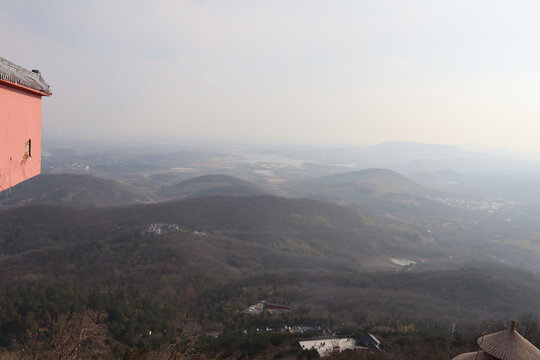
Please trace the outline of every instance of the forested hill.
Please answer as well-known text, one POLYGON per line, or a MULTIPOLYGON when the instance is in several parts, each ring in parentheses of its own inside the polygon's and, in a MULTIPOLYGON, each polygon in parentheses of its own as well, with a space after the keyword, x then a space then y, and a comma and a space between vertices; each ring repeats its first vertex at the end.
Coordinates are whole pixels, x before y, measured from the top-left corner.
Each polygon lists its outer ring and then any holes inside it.
MULTIPOLYGON (((410 324, 420 319, 442 319, 446 327, 449 320, 500 318, 535 311, 540 293, 540 284, 537 277, 504 266, 501 271, 489 267, 430 271, 375 271, 365 264, 379 258, 387 259, 410 252, 441 257, 434 244, 423 244, 416 234, 395 227, 377 225, 360 213, 344 207, 312 200, 259 196, 238 197, 213 196, 191 199, 108 208, 87 208, 52 205, 32 205, 0 208, 0 346, 15 349, 17 342, 24 343, 27 331, 38 326, 46 327, 61 314, 91 310, 105 314, 111 341, 121 355, 129 348, 151 346, 158 348, 172 340, 173 331, 179 333, 187 320, 205 333, 220 329, 228 336, 246 329, 250 332, 274 322, 292 324, 347 324, 354 327, 388 324, 388 320, 410 324), (293 305, 293 311, 288 315, 252 317, 242 311, 259 300, 284 298, 293 305), (150 329, 153 337, 143 337, 150 329)), ((215 344, 219 352, 239 348, 244 335, 235 335, 230 345, 215 344)))
POLYGON ((12 188, 9 192, 0 193, 0 204, 10 205, 27 204, 31 203, 38 204, 57 204, 75 206, 90 206, 94 207, 115 206, 150 201, 149 197, 135 187, 112 180, 109 180, 87 175, 73 174, 41 174, 12 188))
POLYGON ((386 169, 368 169, 326 176, 325 176, 303 182, 299 184, 291 184, 290 190, 302 194, 317 195, 328 200, 344 200, 351 197, 355 198, 370 197, 380 197, 389 194, 398 194, 407 195, 411 197, 424 195, 434 191, 433 190, 417 183, 394 171, 386 169))
POLYGON ((301 182, 290 182, 284 186, 289 195, 309 198, 334 203, 356 209, 369 209, 369 213, 391 219, 411 223, 421 220, 433 221, 434 214, 437 219, 461 216, 458 212, 445 204, 432 200, 433 197, 444 196, 442 192, 437 189, 422 185, 394 171, 386 169, 366 169, 357 171, 349 172, 321 177, 301 182))
POLYGON ((366 218, 357 212, 340 206, 307 199, 289 199, 262 195, 263 196, 236 197, 214 196, 156 203, 97 209, 41 205, 34 205, 5 210, 0 217, 0 235, 4 238, 2 252, 15 253, 51 242, 69 243, 102 238, 118 232, 142 232, 152 223, 175 224, 185 229, 197 230, 231 236, 267 247, 278 247, 295 252, 310 251, 319 255, 340 254, 348 258, 374 256, 382 251, 390 251, 404 243, 420 243, 419 238, 413 234, 366 223, 366 218), (366 250, 373 251, 369 255, 366 250))
POLYGON ((158 189, 157 195, 166 198, 180 198, 195 197, 215 195, 244 196, 262 194, 265 192, 255 185, 244 180, 239 179, 232 176, 224 175, 205 175, 186 180, 172 185, 165 185, 158 189))
POLYGON ((154 222, 180 223, 186 226, 217 230, 272 230, 277 231, 302 229, 309 225, 312 232, 324 229, 352 229, 363 225, 362 217, 355 211, 339 206, 309 199, 289 199, 266 195, 244 197, 212 196, 147 204, 143 204, 101 209, 37 205, 6 209, 2 214, 0 223, 9 224, 28 222, 28 226, 40 224, 54 228, 57 223, 69 224, 75 221, 98 227, 102 224, 127 225, 138 225, 154 222))

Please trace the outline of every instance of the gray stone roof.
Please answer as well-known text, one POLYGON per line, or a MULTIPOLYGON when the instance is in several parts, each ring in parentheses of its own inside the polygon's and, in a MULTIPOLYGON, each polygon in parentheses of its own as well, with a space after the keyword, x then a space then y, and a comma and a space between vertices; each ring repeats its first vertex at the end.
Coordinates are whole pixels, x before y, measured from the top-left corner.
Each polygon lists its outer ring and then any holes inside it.
POLYGON ((24 68, 9 61, 4 58, 0 57, 0 80, 11 83, 33 90, 40 92, 44 94, 51 95, 50 86, 46 83, 38 70, 31 71, 24 68))

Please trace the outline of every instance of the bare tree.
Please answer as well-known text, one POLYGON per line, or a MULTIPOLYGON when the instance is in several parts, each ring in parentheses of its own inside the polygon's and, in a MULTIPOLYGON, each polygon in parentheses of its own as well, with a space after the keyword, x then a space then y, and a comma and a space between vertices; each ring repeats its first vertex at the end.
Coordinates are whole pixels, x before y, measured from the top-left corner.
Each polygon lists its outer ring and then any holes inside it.
POLYGON ((536 345, 540 342, 540 336, 539 321, 538 317, 532 313, 528 313, 522 315, 519 319, 518 324, 518 328, 522 336, 523 336, 530 341, 536 345))
POLYGON ((176 338, 174 343, 170 345, 167 350, 167 360, 188 360, 195 359, 208 360, 217 358, 213 355, 208 353, 200 348, 199 336, 193 335, 182 334, 176 338))
POLYGON ((22 359, 67 360, 81 360, 97 358, 108 358, 111 352, 110 347, 106 341, 110 338, 106 323, 106 315, 98 313, 92 310, 88 310, 83 313, 74 313, 62 314, 47 327, 41 328, 34 327, 27 332, 20 354, 22 359))

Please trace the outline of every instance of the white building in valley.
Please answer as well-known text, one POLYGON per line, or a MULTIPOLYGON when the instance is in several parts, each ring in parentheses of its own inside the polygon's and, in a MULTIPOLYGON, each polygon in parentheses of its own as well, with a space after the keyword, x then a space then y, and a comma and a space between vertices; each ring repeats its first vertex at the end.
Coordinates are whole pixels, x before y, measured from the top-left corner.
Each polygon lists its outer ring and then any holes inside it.
POLYGON ((329 356, 333 352, 340 352, 348 349, 355 350, 356 346, 356 341, 352 338, 341 338, 329 336, 324 337, 320 337, 307 339, 303 339, 298 341, 299 346, 304 350, 316 349, 321 357, 329 356))

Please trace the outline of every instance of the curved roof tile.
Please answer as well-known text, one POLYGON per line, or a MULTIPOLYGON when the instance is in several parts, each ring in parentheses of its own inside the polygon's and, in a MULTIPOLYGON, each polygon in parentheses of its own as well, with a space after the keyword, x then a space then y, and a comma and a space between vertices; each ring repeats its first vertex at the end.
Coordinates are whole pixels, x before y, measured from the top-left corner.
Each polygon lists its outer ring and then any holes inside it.
POLYGON ((540 350, 522 336, 515 330, 516 322, 513 320, 510 328, 499 332, 487 335, 478 339, 479 347, 487 353, 496 358, 502 360, 540 360, 540 350))
POLYGON ((451 360, 498 360, 481 350, 480 351, 476 351, 462 354, 455 357, 451 360))
POLYGON ((38 70, 32 71, 26 69, 16 64, 15 64, 4 58, 0 57, 0 78, 3 82, 12 83, 25 88, 39 92, 45 95, 52 95, 49 85, 46 83, 38 70))

